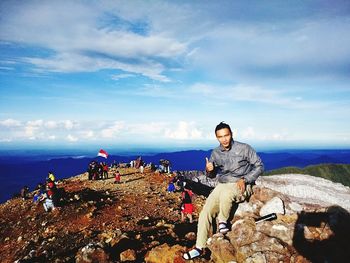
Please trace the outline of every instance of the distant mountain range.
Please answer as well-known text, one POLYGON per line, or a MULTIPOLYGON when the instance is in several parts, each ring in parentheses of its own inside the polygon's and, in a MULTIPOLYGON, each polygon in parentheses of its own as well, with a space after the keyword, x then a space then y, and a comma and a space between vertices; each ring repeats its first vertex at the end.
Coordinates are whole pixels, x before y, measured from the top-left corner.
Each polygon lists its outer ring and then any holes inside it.
MULTIPOLYGON (((53 171, 59 179, 70 177, 85 172, 90 161, 94 160, 105 161, 110 164, 114 162, 129 162, 139 156, 110 155, 107 160, 101 157, 85 157, 81 156, 56 158, 47 155, 30 157, 30 156, 3 156, 0 156, 0 203, 11 197, 13 193, 18 192, 24 185, 28 185, 31 189, 39 183, 44 181, 49 171, 53 171)), ((264 163, 266 171, 291 166, 302 168, 310 165, 327 163, 340 164, 350 164, 350 150, 296 150, 292 151, 258 152, 264 163)), ((167 159, 171 161, 172 166, 172 170, 204 170, 205 158, 210 156, 211 150, 207 151, 199 150, 182 151, 167 153, 161 153, 142 157, 147 163, 152 162, 159 165, 159 159, 167 159)))

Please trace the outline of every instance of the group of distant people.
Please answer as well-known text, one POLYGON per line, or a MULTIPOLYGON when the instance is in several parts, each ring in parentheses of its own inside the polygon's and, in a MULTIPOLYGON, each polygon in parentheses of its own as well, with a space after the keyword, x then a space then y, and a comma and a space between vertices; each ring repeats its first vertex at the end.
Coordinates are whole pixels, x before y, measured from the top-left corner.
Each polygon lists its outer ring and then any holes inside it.
POLYGON ((151 162, 147 164, 142 159, 140 155, 136 160, 133 160, 125 167, 129 167, 139 169, 142 174, 146 168, 151 171, 153 172, 156 171, 160 173, 165 173, 170 174, 170 171, 171 163, 169 160, 165 159, 160 159, 159 161, 159 165, 155 165, 155 164, 151 162))
POLYGON ((159 164, 158 168, 157 166, 157 171, 161 173, 165 173, 170 174, 171 170, 170 172, 171 162, 169 160, 165 159, 160 159, 159 164))
MULTIPOLYGON (((20 192, 20 196, 24 201, 32 197, 33 198, 33 202, 37 204, 42 203, 44 208, 47 212, 55 210, 59 207, 59 203, 61 196, 61 191, 58 190, 56 179, 54 174, 50 170, 46 179, 45 183, 38 183, 33 193, 34 194, 30 194, 28 185, 23 187, 20 192)), ((109 177, 108 173, 110 169, 106 162, 98 162, 94 160, 89 163, 88 168, 88 180, 108 179, 109 177)), ((145 167, 156 170, 156 167, 151 163, 146 165, 140 156, 137 159, 131 162, 129 167, 133 167, 139 169, 140 173, 144 173, 145 167)), ((118 184, 121 183, 121 174, 118 169, 113 171, 114 183, 118 184)), ((119 165, 114 163, 113 166, 114 168, 119 168, 119 165)), ((170 166, 170 162, 165 161, 165 167, 166 165, 170 166)), ((159 163, 164 163, 163 159, 159 163)))
MULTIPOLYGON (((41 201, 46 212, 52 211, 58 208, 59 206, 60 196, 60 192, 57 187, 55 177, 55 175, 50 171, 46 179, 45 183, 38 183, 38 184, 34 191, 33 196, 33 202, 37 204, 41 203, 41 201)), ((20 191, 20 195, 23 200, 26 200, 30 198, 29 193, 29 188, 28 186, 24 186, 20 191)))
MULTIPOLYGON (((165 173, 170 174, 170 170, 171 164, 169 160, 164 159, 160 159, 158 166, 151 162, 147 163, 143 160, 141 156, 140 156, 134 160, 133 160, 128 163, 117 163, 115 160, 111 166, 111 168, 117 169, 120 168, 133 168, 138 169, 141 174, 143 174, 147 168, 147 170, 153 172, 165 173)), ((105 162, 98 162, 94 160, 89 163, 87 171, 88 173, 88 179, 91 180, 108 179, 109 177, 108 173, 110 170, 110 168, 105 162)), ((115 179, 115 183, 120 183, 120 173, 119 175, 114 172, 113 174, 115 179)))
POLYGON ((108 179, 108 173, 109 169, 108 165, 104 162, 98 162, 94 160, 90 162, 88 166, 88 178, 89 180, 108 179))

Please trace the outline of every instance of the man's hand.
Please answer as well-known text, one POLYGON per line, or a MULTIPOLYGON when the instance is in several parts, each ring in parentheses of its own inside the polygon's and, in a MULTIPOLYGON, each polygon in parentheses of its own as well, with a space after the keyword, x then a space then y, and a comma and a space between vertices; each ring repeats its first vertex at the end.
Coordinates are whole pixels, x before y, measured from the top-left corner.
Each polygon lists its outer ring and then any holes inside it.
POLYGON ((206 171, 208 172, 212 172, 214 169, 214 165, 211 161, 210 163, 207 157, 206 158, 206 171))
POLYGON ((237 185, 239 189, 240 189, 242 194, 244 193, 245 189, 245 182, 243 178, 241 180, 240 178, 237 182, 237 185))

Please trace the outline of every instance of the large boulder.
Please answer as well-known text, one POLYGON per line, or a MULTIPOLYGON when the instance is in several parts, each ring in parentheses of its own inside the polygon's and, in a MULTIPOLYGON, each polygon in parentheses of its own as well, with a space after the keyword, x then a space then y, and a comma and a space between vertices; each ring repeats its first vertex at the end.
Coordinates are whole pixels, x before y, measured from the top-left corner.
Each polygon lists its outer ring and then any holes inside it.
POLYGON ((217 234, 208 240, 208 247, 211 251, 211 259, 215 262, 219 263, 234 262, 236 259, 236 251, 234 247, 230 242, 229 240, 225 239, 224 238, 222 234, 217 234))
POLYGON ((208 241, 208 247, 211 251, 211 261, 216 262, 263 262, 296 262, 300 263, 313 262, 345 262, 344 259, 350 258, 350 244, 347 239, 350 234, 350 215, 348 211, 350 196, 350 188, 322 179, 304 175, 284 175, 282 176, 273 176, 259 179, 254 189, 254 193, 248 202, 240 203, 232 221, 232 227, 225 237, 221 234, 214 234, 208 241), (269 213, 276 213, 278 217, 273 220, 257 222, 254 220, 269 213), (318 188, 322 189, 322 194, 318 188))
POLYGON ((185 248, 184 248, 179 245, 175 245, 170 247, 168 244, 163 244, 154 248, 146 254, 145 258, 145 262, 150 263, 171 263, 176 262, 180 263, 186 261, 182 258, 182 254, 185 252, 185 248))
POLYGON ((282 199, 276 196, 270 200, 264 205, 261 207, 260 212, 259 211, 260 216, 265 216, 272 213, 281 214, 285 214, 285 208, 282 199))

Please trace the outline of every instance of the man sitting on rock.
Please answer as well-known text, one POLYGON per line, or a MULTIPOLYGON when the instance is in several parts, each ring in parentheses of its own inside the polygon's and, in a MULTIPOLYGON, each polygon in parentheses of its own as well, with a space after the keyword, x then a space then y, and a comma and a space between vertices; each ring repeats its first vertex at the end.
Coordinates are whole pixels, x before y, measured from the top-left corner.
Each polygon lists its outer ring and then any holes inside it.
POLYGON ((232 139, 232 131, 228 124, 222 122, 215 127, 215 135, 220 145, 212 151, 209 161, 206 157, 206 168, 207 174, 211 177, 216 176, 217 184, 208 197, 204 206, 199 216, 197 234, 196 244, 194 248, 182 256, 187 260, 202 256, 208 237, 209 231, 212 225, 213 218, 217 216, 219 224, 218 229, 220 233, 225 234, 229 231, 228 222, 233 202, 240 202, 250 196, 251 192, 251 185, 263 172, 263 163, 252 147, 247 144, 241 143, 232 139))

